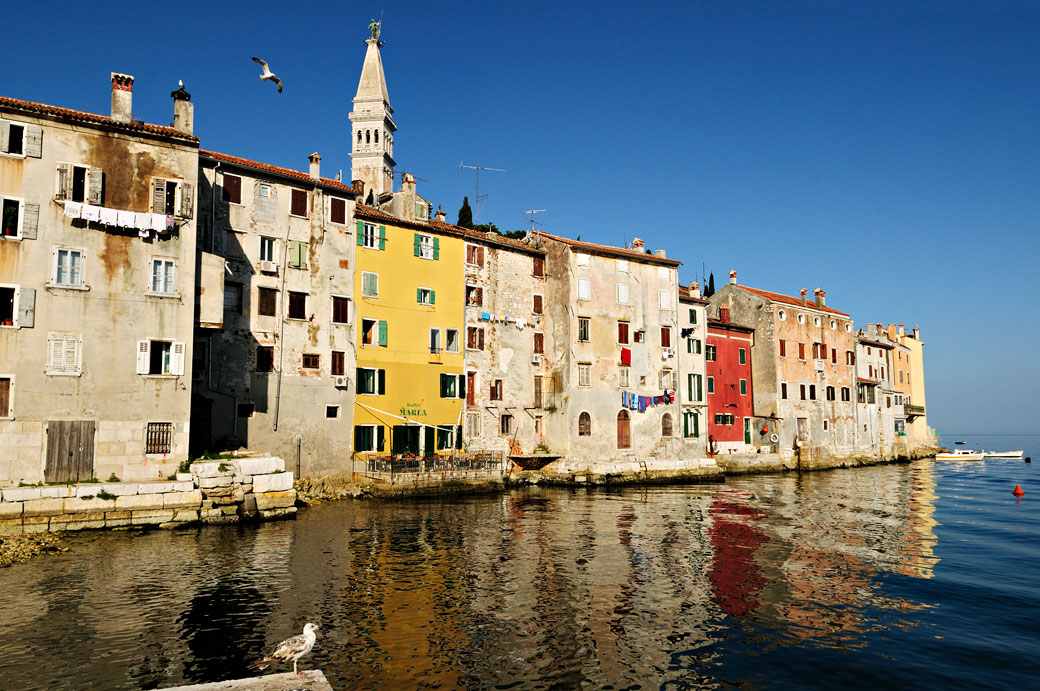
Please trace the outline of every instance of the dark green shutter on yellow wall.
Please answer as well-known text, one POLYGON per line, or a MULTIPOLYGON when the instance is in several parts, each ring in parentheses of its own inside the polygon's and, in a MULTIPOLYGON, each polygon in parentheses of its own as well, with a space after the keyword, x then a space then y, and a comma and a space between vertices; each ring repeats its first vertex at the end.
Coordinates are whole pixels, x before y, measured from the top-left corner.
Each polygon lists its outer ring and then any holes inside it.
POLYGON ((359 220, 356 224, 357 225, 356 238, 356 243, 359 247, 364 245, 364 222, 359 220))
POLYGON ((386 227, 380 224, 379 229, 379 250, 385 250, 386 232, 386 227))
POLYGON ((438 261, 439 257, 439 238, 434 236, 433 241, 433 259, 438 261))
POLYGON ((420 257, 421 255, 421 235, 417 233, 413 236, 413 256, 420 257))

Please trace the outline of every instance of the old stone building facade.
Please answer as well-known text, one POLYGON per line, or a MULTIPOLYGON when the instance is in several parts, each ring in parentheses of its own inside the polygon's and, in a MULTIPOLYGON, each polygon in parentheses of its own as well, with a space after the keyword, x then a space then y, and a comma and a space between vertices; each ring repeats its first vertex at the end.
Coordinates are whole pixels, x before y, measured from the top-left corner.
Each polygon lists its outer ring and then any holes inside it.
POLYGON ((191 357, 195 275, 195 196, 199 141, 193 136, 190 98, 182 89, 173 93, 178 128, 146 124, 132 118, 133 76, 112 73, 111 114, 106 116, 0 97, 0 198, 3 226, 0 235, 0 449, 0 483, 104 479, 159 479, 171 474, 188 455, 191 357))
POLYGON ((553 382, 558 382, 554 411, 545 417, 546 443, 553 452, 565 454, 569 464, 622 460, 676 459, 682 457, 681 410, 676 392, 680 375, 676 349, 679 344, 678 293, 677 270, 680 262, 666 258, 663 250, 647 254, 640 240, 634 240, 632 249, 593 244, 536 232, 531 241, 547 250, 545 266, 547 285, 546 329, 553 348, 545 354, 553 382))
POLYGON ((706 365, 705 360, 707 333, 707 308, 709 301, 702 297, 699 284, 694 282, 686 286, 679 286, 679 303, 680 339, 677 351, 677 358, 679 365, 679 400, 682 416, 683 458, 693 458, 705 456, 708 422, 706 365))
POLYGON ((354 312, 354 190, 338 181, 320 176, 320 156, 311 154, 307 173, 203 149, 199 171, 200 267, 199 315, 193 366, 193 452, 242 446, 269 451, 286 459, 292 470, 306 474, 343 474, 348 465, 356 359, 354 312))

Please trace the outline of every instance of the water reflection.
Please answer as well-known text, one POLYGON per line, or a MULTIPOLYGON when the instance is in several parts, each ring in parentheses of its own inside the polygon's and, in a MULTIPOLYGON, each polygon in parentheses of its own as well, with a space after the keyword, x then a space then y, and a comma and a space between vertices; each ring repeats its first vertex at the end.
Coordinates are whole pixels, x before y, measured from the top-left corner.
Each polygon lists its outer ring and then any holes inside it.
POLYGON ((931 579, 936 562, 936 481, 930 464, 799 475, 741 478, 720 486, 594 492, 535 489, 492 497, 412 503, 345 502, 304 511, 296 522, 191 531, 77 536, 69 554, 0 571, 7 596, 0 604, 0 654, 8 663, 0 673, 0 688, 85 687, 146 688, 241 677, 266 646, 299 630, 306 620, 320 620, 324 628, 309 664, 324 669, 336 688, 705 688, 739 684, 752 688, 769 678, 744 657, 786 647, 847 650, 871 644, 873 633, 911 627, 923 603, 885 591, 889 577, 931 579))

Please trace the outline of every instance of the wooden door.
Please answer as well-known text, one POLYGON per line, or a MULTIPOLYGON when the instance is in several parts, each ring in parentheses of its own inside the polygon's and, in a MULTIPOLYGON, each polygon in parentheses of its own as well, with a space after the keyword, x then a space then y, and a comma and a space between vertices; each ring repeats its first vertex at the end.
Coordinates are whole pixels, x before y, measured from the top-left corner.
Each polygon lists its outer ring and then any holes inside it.
POLYGON ((467 405, 471 406, 475 405, 476 377, 476 373, 474 372, 467 373, 467 378, 466 401, 467 405))
POLYGON ((45 481, 50 482, 74 482, 92 479, 94 474, 94 444, 95 420, 79 420, 77 421, 47 421, 47 450, 45 472, 45 481))
POLYGON ((630 419, 627 411, 621 410, 617 417, 617 444, 618 448, 630 448, 631 444, 630 437, 630 419))

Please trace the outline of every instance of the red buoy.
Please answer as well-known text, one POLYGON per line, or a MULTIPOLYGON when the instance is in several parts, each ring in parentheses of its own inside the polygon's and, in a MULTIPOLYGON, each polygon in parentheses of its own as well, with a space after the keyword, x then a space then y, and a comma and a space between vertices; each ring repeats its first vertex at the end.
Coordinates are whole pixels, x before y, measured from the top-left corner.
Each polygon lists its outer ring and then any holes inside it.
POLYGON ((1017 497, 1021 497, 1024 496, 1024 492, 1018 483, 1016 486, 1014 490, 1013 491, 1013 495, 1017 497))

